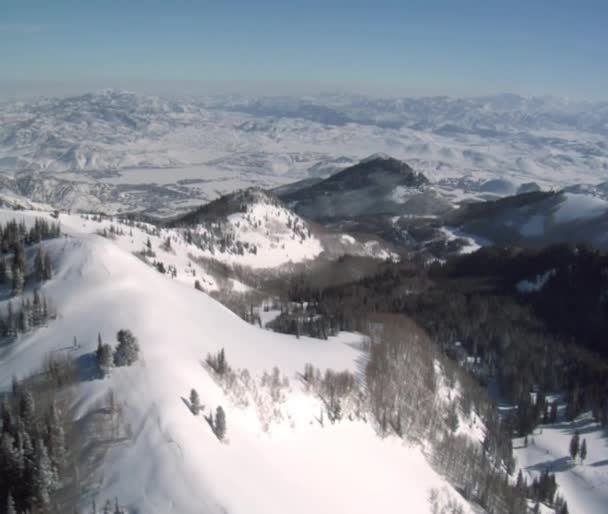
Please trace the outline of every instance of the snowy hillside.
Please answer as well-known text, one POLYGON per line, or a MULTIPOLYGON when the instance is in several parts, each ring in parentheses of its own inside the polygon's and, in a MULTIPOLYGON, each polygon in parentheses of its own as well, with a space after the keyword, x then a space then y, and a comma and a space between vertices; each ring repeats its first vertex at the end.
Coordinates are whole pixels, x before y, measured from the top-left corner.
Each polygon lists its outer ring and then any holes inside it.
POLYGON ((470 204, 463 207, 450 216, 450 222, 459 226, 468 233, 477 235, 498 244, 506 243, 536 246, 564 242, 576 243, 585 242, 602 249, 608 247, 608 240, 606 236, 606 226, 608 222, 608 202, 600 197, 588 192, 563 192, 535 192, 501 199, 493 202, 470 204))
POLYGON ((275 268, 284 264, 301 262, 321 256, 334 257, 346 254, 375 257, 381 259, 393 259, 398 257, 386 245, 374 240, 359 241, 351 236, 329 232, 303 219, 278 200, 267 193, 257 189, 248 189, 221 198, 173 221, 170 225, 183 228, 186 238, 203 250, 206 257, 218 259, 228 263, 257 268, 275 268))
POLYGON ((570 511, 575 514, 605 514, 608 503, 608 454, 605 431, 586 414, 572 423, 562 422, 552 425, 546 425, 536 430, 534 434, 528 438, 528 445, 524 446, 523 439, 517 440, 516 456, 518 465, 530 483, 534 477, 539 477, 542 472, 547 471, 554 473, 559 487, 559 492, 567 500, 570 511), (587 449, 587 457, 582 463, 579 457, 574 463, 569 454, 570 441, 576 430, 580 432, 581 442, 584 438, 587 449))
MULTIPOLYGON (((342 512, 367 514, 371 512, 402 512, 405 504, 412 513, 431 513, 431 488, 447 501, 448 496, 471 512, 455 491, 430 467, 420 450, 393 436, 380 439, 370 424, 346 418, 336 423, 318 421, 322 405, 298 377, 307 362, 323 369, 359 371, 365 356, 358 346, 362 336, 344 333, 327 341, 280 335, 249 325, 203 293, 155 271, 115 241, 90 232, 96 223, 61 215, 66 236, 46 243, 55 269, 54 277, 42 289, 57 307, 58 318, 36 332, 21 337, 0 353, 0 388, 9 388, 12 375, 24 376, 36 370, 47 354, 69 354, 85 364, 95 352, 98 334, 110 343, 119 329, 128 328, 139 338, 142 359, 133 366, 113 369, 103 380, 82 369, 83 381, 74 386, 73 401, 78 418, 84 423, 90 412, 97 412, 112 390, 122 416, 113 441, 98 444, 91 480, 85 483, 81 501, 83 508, 115 497, 132 512, 161 513, 277 513, 342 512), (228 393, 203 363, 205 356, 223 348, 233 369, 248 369, 248 374, 238 373, 241 394, 228 393), (192 387, 199 391, 205 416, 221 404, 226 412, 227 434, 225 443, 219 442, 202 415, 194 416, 186 400, 192 387), (277 365, 281 375, 266 375, 277 365), (75 337, 78 345, 65 345, 75 337)), ((2 219, 14 219, 15 212, 2 212, 2 219)), ((16 214, 32 222, 33 214, 16 214)))

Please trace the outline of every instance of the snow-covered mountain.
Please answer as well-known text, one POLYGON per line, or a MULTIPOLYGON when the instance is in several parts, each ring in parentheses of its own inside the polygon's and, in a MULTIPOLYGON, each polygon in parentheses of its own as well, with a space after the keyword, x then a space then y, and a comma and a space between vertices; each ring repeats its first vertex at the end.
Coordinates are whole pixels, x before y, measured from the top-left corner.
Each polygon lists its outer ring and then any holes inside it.
POLYGON ((262 116, 301 118, 336 125, 355 123, 393 128, 413 128, 448 134, 473 134, 484 136, 540 129, 577 130, 604 135, 608 134, 608 102, 579 102, 551 97, 524 97, 512 94, 506 94, 484 97, 454 98, 445 96, 410 98, 374 98, 346 95, 326 95, 304 98, 277 97, 232 99, 216 102, 214 106, 262 116))
POLYGON ((273 196, 259 189, 249 189, 222 197, 170 222, 170 226, 184 229, 186 237, 207 253, 209 258, 216 258, 228 263, 257 268, 274 268, 287 264, 293 264, 322 257, 331 258, 347 255, 367 256, 382 259, 396 259, 396 255, 387 244, 369 236, 361 240, 347 234, 331 232, 302 218, 273 196))
POLYGON ((28 180, 56 179, 36 188, 21 188, 19 194, 40 202, 52 199, 53 205, 64 208, 83 208, 68 192, 65 181, 74 182, 72 189, 85 190, 91 201, 115 211, 144 209, 174 213, 244 187, 256 186, 270 188, 308 177, 324 178, 380 151, 404 161, 437 185, 461 195, 502 195, 517 191, 521 185, 534 182, 544 189, 605 182, 608 177, 608 149, 605 143, 607 112, 606 104, 574 103, 545 98, 524 98, 513 96, 459 99, 442 97, 429 98, 382 99, 343 95, 303 98, 262 98, 252 99, 218 98, 173 100, 142 96, 124 91, 108 90, 75 97, 47 99, 30 102, 9 102, 0 105, 0 171, 5 175, 25 174, 28 180), (495 180, 503 181, 500 188, 491 187, 495 180))
POLYGON ((500 199, 492 202, 469 204, 448 216, 448 220, 452 225, 456 225, 466 232, 477 235, 497 244, 510 244, 534 246, 542 246, 553 243, 587 243, 602 249, 608 248, 608 201, 592 194, 578 192, 562 191, 560 192, 533 192, 500 199))
POLYGON ((297 212, 309 218, 325 220, 346 219, 384 215, 434 215, 451 210, 451 206, 449 202, 437 194, 429 185, 428 179, 422 174, 416 172, 405 163, 391 157, 374 155, 323 180, 310 185, 302 183, 300 188, 282 193, 281 197, 297 212))
MULTIPOLYGON (((112 239, 92 233, 97 225, 76 215, 59 216, 66 236, 45 243, 55 269, 54 278, 43 286, 43 292, 53 300, 59 316, 45 327, 3 347, 0 356, 0 390, 10 388, 12 376, 24 377, 39 368, 48 355, 72 357, 81 365, 82 378, 69 391, 78 426, 84 432, 106 411, 120 414, 108 440, 101 436, 99 423, 84 446, 86 458, 79 471, 83 479, 80 500, 82 509, 116 499, 131 512, 164 513, 275 513, 342 512, 367 514, 373 511, 402 512, 404 504, 418 514, 434 512, 430 499, 462 506, 462 512, 473 513, 470 505, 429 465, 422 446, 405 444, 397 436, 379 437, 370 423, 355 418, 333 423, 318 420, 324 404, 308 389, 300 377, 306 363, 324 369, 359 371, 364 358, 361 335, 343 333, 327 341, 276 334, 246 323, 203 293, 155 271, 112 239), (129 328, 139 340, 141 357, 133 366, 113 369, 104 379, 92 373, 88 364, 95 353, 98 335, 109 342, 121 328, 129 328), (203 362, 205 355, 224 349, 230 366, 237 371, 232 388, 226 388, 203 362), (204 417, 221 405, 226 413, 227 431, 224 443, 217 439, 204 417), (204 414, 194 415, 186 399, 193 388, 199 392, 204 414), (74 338, 75 345, 65 345, 74 338)), ((30 223, 41 213, 1 212, 1 220, 18 218, 30 223)))

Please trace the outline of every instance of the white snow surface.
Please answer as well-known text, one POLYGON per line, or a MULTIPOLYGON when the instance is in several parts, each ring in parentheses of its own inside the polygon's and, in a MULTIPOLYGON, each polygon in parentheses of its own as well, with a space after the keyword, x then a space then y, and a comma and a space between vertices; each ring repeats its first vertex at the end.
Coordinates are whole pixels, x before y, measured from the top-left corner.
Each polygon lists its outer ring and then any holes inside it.
POLYGON ((521 293, 528 293, 537 292, 541 291, 550 278, 556 274, 556 269, 552 269, 538 275, 532 280, 523 280, 517 283, 516 286, 517 291, 521 293))
POLYGON ((606 213, 608 210, 608 202, 602 199, 590 195, 570 193, 564 193, 565 200, 560 204, 555 216, 555 221, 559 223, 565 223, 581 219, 587 219, 596 217, 606 213))
POLYGON ((534 182, 543 189, 580 185, 599 192, 594 186, 608 180, 608 153, 605 144, 608 110, 605 105, 576 105, 540 98, 516 98, 505 103, 502 98, 374 98, 324 95, 308 98, 245 98, 223 97, 171 100, 114 90, 106 90, 74 97, 0 103, 0 191, 66 209, 117 211, 147 208, 168 213, 183 212, 193 205, 248 186, 271 188, 304 178, 332 173, 369 156, 388 155, 407 161, 415 170, 424 173, 436 188, 449 192, 450 197, 474 199, 493 198, 514 192, 522 184, 534 182), (332 112, 346 118, 336 124, 332 112), (310 107, 321 116, 310 116, 310 107))
POLYGON ((589 415, 583 415, 572 423, 563 422, 538 428, 534 435, 528 437, 529 441, 528 447, 524 449, 522 440, 517 440, 514 445, 518 468, 522 469, 529 483, 534 476, 538 476, 546 469, 555 473, 559 494, 563 496, 568 503, 569 511, 575 514, 605 514, 608 510, 608 449, 605 431, 596 423, 592 421, 589 415), (579 460, 574 464, 569 457, 569 443, 575 429, 579 429, 581 441, 586 440, 588 455, 586 461, 581 464, 579 460))
MULTIPOLYGON (((290 514, 321 512, 357 514, 402 512, 405 504, 409 512, 422 513, 431 512, 428 502, 430 488, 454 490, 431 468, 418 447, 409 447, 397 438, 380 439, 368 424, 346 421, 321 427, 317 420, 321 403, 303 389, 296 375, 308 361, 322 369, 358 371, 365 359, 358 346, 362 336, 347 333, 326 341, 277 334, 249 325, 205 294, 155 271, 119 244, 84 230, 77 217, 62 216, 67 236, 45 243, 52 256, 56 276, 42 287, 60 315, 46 327, 24 336, 0 354, 0 388, 9 388, 12 375, 23 376, 36 370, 49 352, 72 352, 76 358, 94 352, 98 333, 109 343, 120 328, 130 328, 140 341, 141 359, 133 367, 114 369, 108 378, 87 380, 75 386, 74 403, 78 417, 96 408, 111 389, 115 393, 131 435, 110 445, 95 473, 88 495, 82 499, 84 508, 96 497, 98 505, 116 497, 132 511, 153 514, 179 513, 290 514), (290 380, 289 391, 280 409, 284 416, 265 431, 255 409, 234 406, 201 363, 205 356, 224 347, 231 367, 248 369, 254 378, 277 365, 290 380), (221 404, 227 412, 228 442, 220 444, 201 415, 194 417, 184 402, 192 387, 198 390, 207 412, 221 404), (74 336, 81 345, 76 349, 69 347, 74 336)), ((34 214, 2 211, 0 219, 24 218, 34 220, 34 214)))

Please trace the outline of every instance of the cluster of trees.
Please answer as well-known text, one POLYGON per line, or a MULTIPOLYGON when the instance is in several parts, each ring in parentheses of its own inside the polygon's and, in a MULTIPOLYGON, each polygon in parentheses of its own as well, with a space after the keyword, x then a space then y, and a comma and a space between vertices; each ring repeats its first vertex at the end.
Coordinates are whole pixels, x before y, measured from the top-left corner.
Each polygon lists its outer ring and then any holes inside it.
POLYGON ((111 224, 109 230, 106 226, 96 232, 97 234, 108 239, 114 239, 118 236, 124 236, 124 231, 120 225, 111 224))
POLYGON ((25 380, 14 379, 12 389, 3 394, 0 409, 0 509, 7 513, 48 512, 57 511, 56 492, 69 481, 72 468, 68 465, 69 453, 66 443, 66 434, 70 432, 73 424, 61 391, 78 379, 73 361, 48 358, 42 371, 25 380))
POLYGON ((118 343, 115 349, 108 343, 103 343, 100 333, 98 336, 98 344, 96 352, 96 359, 102 376, 106 376, 114 366, 119 367, 132 365, 139 359, 139 345, 137 339, 129 329, 122 329, 117 332, 116 338, 118 343))
POLYGON ((172 278, 176 278, 177 276, 177 269, 174 265, 170 265, 166 266, 165 265, 162 261, 154 261, 153 265, 157 270, 158 271, 163 274, 169 274, 172 278))
POLYGON ((95 502, 94 502, 91 510, 91 514, 127 514, 127 510, 123 508, 119 505, 118 498, 113 502, 108 499, 104 504, 100 511, 98 508, 95 502))
POLYGON ((527 493, 524 489, 514 486, 509 479, 509 471, 503 467, 495 460, 495 456, 486 450, 485 446, 481 448, 466 436, 444 433, 441 438, 434 438, 432 462, 461 492, 465 498, 477 502, 489 512, 511 514, 519 514, 527 512, 527 493))
POLYGON ((576 458, 579 457, 582 464, 587 459, 587 449, 586 440, 583 438, 581 443, 579 431, 577 429, 570 440, 569 449, 569 453, 571 458, 573 462, 576 462, 576 458))
POLYGON ((433 462, 468 498, 477 502, 490 512, 518 513, 525 512, 526 498, 524 493, 511 484, 510 477, 514 470, 511 437, 483 389, 471 379, 466 370, 454 364, 413 320, 399 315, 378 315, 367 319, 375 329, 375 340, 371 345, 366 374, 366 386, 370 411, 382 433, 393 433, 403 438, 430 441, 433 462), (474 415, 481 417, 486 427, 486 436, 482 445, 465 436, 458 435, 457 429, 460 422, 469 423, 474 415), (444 380, 452 390, 457 385, 461 393, 457 399, 444 398, 444 380))
POLYGON ((227 362, 224 347, 215 354, 208 354, 205 360, 208 366, 217 374, 221 376, 225 374, 231 370, 227 362))
POLYGON ((56 316, 52 303, 36 288, 31 297, 22 297, 20 307, 15 309, 12 300, 7 303, 6 316, 0 308, 0 335, 4 337, 14 337, 21 333, 25 333, 40 326, 44 326, 48 321, 56 316))
MULTIPOLYGON (((226 417, 225 412, 222 406, 217 406, 215 413, 215 418, 212 411, 205 418, 213 432, 220 441, 224 440, 226 433, 226 417)), ((195 389, 191 389, 189 398, 191 411, 196 417, 200 412, 204 411, 204 407, 201 403, 199 394, 195 389)))
POLYGON ((557 485, 555 475, 547 470, 544 470, 540 475, 534 478, 529 485, 520 470, 517 476, 516 485, 518 489, 525 492, 526 496, 535 502, 533 513, 538 514, 540 511, 540 503, 551 506, 554 510, 556 514, 568 514, 569 510, 566 502, 557 492, 557 485))
MULTIPOLYGON (((603 299, 608 288, 608 258, 598 252, 581 247, 558 246, 536 251, 488 248, 471 255, 451 259, 443 266, 421 267, 412 263, 396 264, 386 262, 378 272, 351 283, 327 287, 309 287, 315 278, 303 277, 293 281, 287 295, 289 301, 305 304, 318 320, 335 330, 364 330, 369 313, 393 312, 406 314, 422 326, 442 352, 473 375, 482 386, 494 380, 505 399, 520 407, 509 422, 516 433, 524 435, 540 423, 556 419, 554 408, 543 401, 546 395, 559 391, 566 393, 567 407, 564 415, 568 421, 589 409, 603 425, 608 425, 608 366, 605 359, 595 353, 599 346, 588 341, 604 341, 608 321, 608 300, 603 299), (516 286, 521 280, 533 278, 549 269, 556 270, 541 291, 529 294, 520 294, 516 286), (561 307, 564 301, 575 303, 574 319, 561 307), (588 310, 581 313, 579 300, 588 310), (541 401, 531 401, 533 392, 541 401)), ((299 328, 285 317, 272 327, 295 334, 299 328)))
POLYGON ((28 265, 26 253, 26 246, 21 240, 14 245, 12 258, 0 257, 0 284, 5 284, 11 286, 13 296, 22 295, 27 278, 31 275, 40 282, 48 280, 52 277, 52 265, 49 254, 41 244, 38 248, 34 260, 34 270, 28 269, 28 265))
POLYGON ((293 302, 282 306, 282 313, 266 325, 268 328, 280 333, 293 334, 299 337, 302 335, 326 340, 328 337, 337 335, 340 328, 339 323, 336 317, 319 312, 315 304, 310 304, 304 305, 293 302))
POLYGON ((36 218, 33 225, 29 229, 23 220, 19 222, 12 220, 0 225, 0 251, 4 254, 14 252, 15 246, 20 243, 26 246, 38 243, 44 240, 55 238, 61 236, 60 226, 58 222, 50 222, 43 218, 36 218))
POLYGON ((184 239, 188 244, 192 244, 203 250, 208 251, 215 255, 216 251, 223 254, 228 253, 238 255, 243 255, 248 254, 257 255, 257 246, 252 243, 238 239, 238 233, 231 230, 225 223, 211 222, 204 222, 194 230, 187 228, 182 231, 182 235, 184 239))
MULTIPOLYGON (((322 402, 330 422, 334 423, 346 416, 350 419, 365 419, 365 396, 358 384, 356 377, 350 372, 346 370, 339 372, 329 369, 323 374, 311 364, 306 364, 301 378, 307 386, 315 392, 322 402)), ((322 412, 319 421, 323 424, 324 417, 322 412)))

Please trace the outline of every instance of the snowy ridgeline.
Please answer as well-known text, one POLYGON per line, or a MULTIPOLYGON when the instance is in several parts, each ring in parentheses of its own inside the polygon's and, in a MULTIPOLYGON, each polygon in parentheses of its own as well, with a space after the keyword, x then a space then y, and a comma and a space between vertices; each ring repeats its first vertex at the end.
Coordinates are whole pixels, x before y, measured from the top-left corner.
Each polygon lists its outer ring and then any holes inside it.
MULTIPOLYGON (((65 236, 46 243, 54 268, 53 278, 45 283, 41 291, 53 299, 59 316, 45 327, 24 335, 0 351, 0 389, 10 389, 12 376, 25 377, 40 369, 49 355, 70 357, 78 368, 64 409, 72 409, 89 458, 78 471, 88 478, 80 486, 82 510, 116 499, 131 512, 230 513, 401 512, 406 504, 415 512, 472 512, 470 505, 429 464, 422 445, 409 445, 394 433, 408 430, 407 420, 423 423, 424 416, 386 417, 385 438, 379 437, 377 424, 361 407, 359 372, 365 359, 361 335, 342 333, 325 341, 277 334, 248 325, 205 294, 144 264, 132 251, 144 249, 149 234, 131 227, 120 227, 113 241, 109 226, 75 216, 59 216, 65 236), (139 360, 129 367, 111 367, 103 379, 92 368, 99 335, 108 342, 124 327, 136 335, 140 346, 139 360), (205 355, 215 355, 224 348, 231 372, 218 373, 205 362, 205 355), (218 437, 218 406, 225 414, 225 431, 218 437), (190 394, 196 389, 201 405, 194 416, 190 394), (95 233, 105 225, 107 238, 95 233), (307 373, 306 363, 320 372, 307 373)), ((455 409, 451 425, 474 445, 479 445, 483 427, 475 416, 468 418, 455 409)), ((437 402, 454 402, 459 394, 437 376, 437 402)), ((22 218, 32 222, 36 214, 3 212, 2 219, 22 218)), ((167 254, 187 256, 188 250, 175 250, 185 243, 173 240, 167 254)), ((415 401, 425 402, 428 395, 420 381, 415 401)), ((444 426, 440 416, 432 426, 444 426)))
POLYGON ((133 223, 96 215, 61 215, 62 223, 73 230, 86 233, 93 232, 111 239, 123 249, 135 253, 150 264, 180 281, 197 287, 205 291, 231 290, 235 292, 246 292, 250 287, 237 277, 251 275, 250 270, 273 270, 319 258, 334 259, 342 255, 348 255, 397 260, 397 255, 378 241, 359 241, 348 235, 323 232, 314 234, 306 221, 283 207, 267 201, 262 201, 246 206, 242 212, 238 212, 218 221, 204 222, 185 228, 161 228, 145 223, 133 223), (224 277, 226 269, 219 269, 214 263, 228 266, 237 273, 230 273, 230 278, 224 277))

